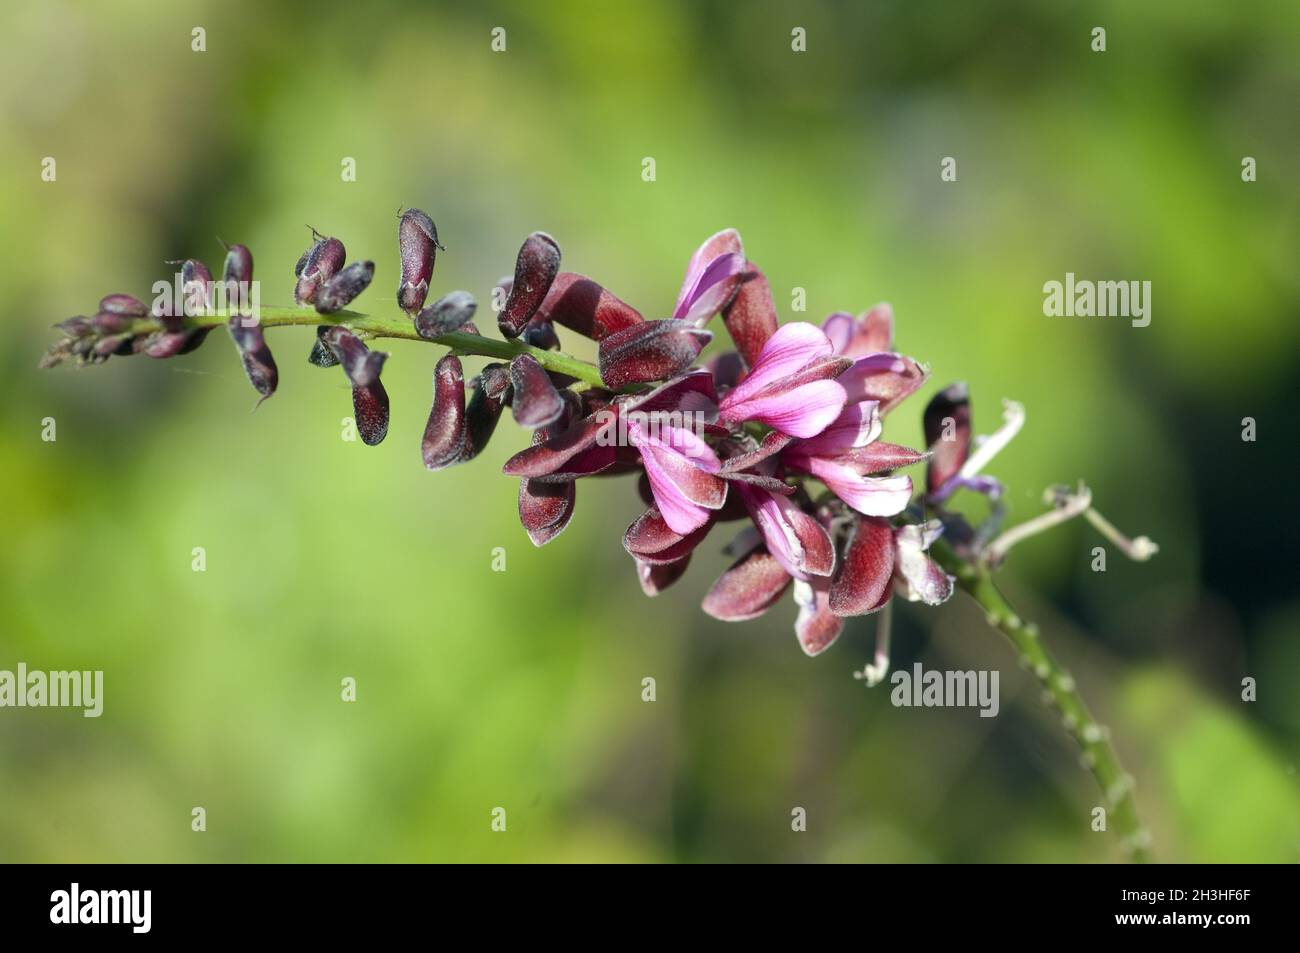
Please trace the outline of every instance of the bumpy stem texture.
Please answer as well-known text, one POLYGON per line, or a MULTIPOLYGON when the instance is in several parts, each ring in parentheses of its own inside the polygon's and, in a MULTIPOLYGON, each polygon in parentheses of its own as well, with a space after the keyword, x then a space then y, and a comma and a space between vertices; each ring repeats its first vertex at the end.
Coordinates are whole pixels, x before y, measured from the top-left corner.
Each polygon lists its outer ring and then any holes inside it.
POLYGON ((1150 861, 1148 849, 1149 834, 1140 821, 1133 794, 1133 778, 1126 773, 1110 740, 1108 730, 1096 722, 1083 699, 1073 678, 1060 664, 1042 642, 1037 626, 1022 619, 997 587, 987 567, 966 561, 941 540, 933 546, 931 554, 985 612, 987 621, 1009 639, 1023 664, 1037 677, 1046 694, 1061 714, 1063 724, 1082 749, 1081 760, 1095 778, 1104 796, 1108 827, 1113 827, 1120 836, 1122 846, 1135 862, 1150 861))
MULTIPOLYGON (((530 354, 544 369, 572 377, 590 386, 603 386, 598 369, 591 364, 561 352, 546 350, 528 345, 516 340, 510 341, 491 338, 470 332, 458 331, 431 338, 420 337, 411 319, 405 315, 377 316, 344 310, 329 314, 321 314, 311 307, 260 306, 258 322, 262 327, 344 325, 363 338, 389 338, 420 341, 444 345, 463 354, 481 355, 508 361, 522 354, 530 354)), ((232 312, 216 311, 184 318, 185 326, 194 328, 227 324, 232 312)), ((136 323, 138 331, 156 330, 156 323, 151 319, 142 319, 136 323)))

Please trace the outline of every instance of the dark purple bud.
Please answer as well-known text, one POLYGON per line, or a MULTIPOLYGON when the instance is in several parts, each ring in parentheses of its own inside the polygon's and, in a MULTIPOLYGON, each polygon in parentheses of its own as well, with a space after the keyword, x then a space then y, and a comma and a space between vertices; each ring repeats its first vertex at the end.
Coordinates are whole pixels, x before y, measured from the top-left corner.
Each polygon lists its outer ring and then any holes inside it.
POLYGON ((315 366, 325 368, 336 366, 339 361, 332 348, 325 343, 325 337, 332 326, 324 325, 317 328, 317 338, 309 354, 308 361, 315 366))
POLYGON ((263 331, 260 325, 244 326, 244 318, 237 316, 231 318, 228 326, 229 332, 241 356, 245 372, 250 382, 263 401, 275 392, 278 381, 278 369, 269 348, 265 343, 263 331))
POLYGON ((401 279, 397 293, 399 308, 413 316, 421 310, 426 299, 436 259, 436 249, 446 250, 439 242, 435 224, 427 214, 420 210, 412 208, 402 214, 399 224, 399 248, 401 263, 401 279))
POLYGON ((101 311, 92 318, 91 322, 96 330, 102 334, 118 334, 128 329, 132 324, 134 319, 125 315, 108 311, 101 311))
POLYGON ((534 323, 547 322, 558 323, 598 342, 616 332, 643 322, 643 317, 639 312, 591 279, 579 274, 562 272, 557 275, 554 282, 533 318, 534 323))
POLYGON ((504 364, 490 364, 485 366, 480 374, 471 382, 471 393, 466 410, 466 432, 461 460, 470 460, 485 448, 495 429, 505 405, 510 396, 510 374, 504 364))
POLYGON ((560 342, 553 325, 548 321, 540 321, 534 320, 527 325, 523 333, 522 339, 525 344, 545 350, 560 350, 560 342))
POLYGON ((415 326, 418 334, 423 338, 432 339, 441 335, 462 330, 472 319, 478 306, 474 298, 469 292, 458 290, 443 296, 428 307, 421 310, 415 319, 415 326))
POLYGON ((550 483, 533 480, 521 480, 518 505, 520 521, 534 545, 540 547, 551 541, 566 528, 571 518, 576 500, 576 482, 550 483))
POLYGON ((561 255, 559 247, 551 236, 543 232, 534 232, 525 240, 518 254, 515 273, 508 296, 498 316, 498 326, 506 338, 516 338, 543 302, 558 273, 561 255))
POLYGON ((226 246, 227 253, 223 268, 223 280, 227 283, 243 283, 252 282, 253 264, 251 253, 246 246, 239 244, 226 246))
POLYGON ((565 402, 547 374, 535 358, 526 353, 513 359, 510 365, 510 376, 513 389, 512 408, 515 419, 522 426, 537 428, 551 424, 558 419, 565 409, 565 402))
POLYGON ((193 259, 167 261, 167 264, 175 265, 179 264, 183 298, 183 314, 192 316, 207 312, 211 299, 211 291, 212 279, 211 272, 203 262, 193 259))
POLYGON ((968 387, 959 381, 935 395, 926 407, 923 417, 924 432, 927 445, 932 454, 927 466, 927 492, 932 493, 960 471, 968 456, 971 440, 971 416, 968 387))
POLYGON ((389 398, 379 378, 384 363, 388 356, 385 352, 370 352, 357 336, 343 326, 332 325, 319 338, 332 351, 353 385, 354 418, 363 442, 372 446, 382 442, 386 435, 389 421, 389 398))
POLYGON ((315 241, 299 260, 295 269, 295 274, 298 279, 294 294, 296 304, 314 303, 319 287, 343 267, 346 259, 346 251, 343 244, 336 238, 322 236, 312 228, 315 241))
POLYGON ((374 263, 370 261, 352 263, 330 278, 318 289, 315 302, 316 310, 323 314, 334 313, 345 307, 368 287, 374 275, 374 263))
POLYGON ((128 334, 111 335, 99 338, 94 344, 93 353, 98 356, 106 358, 112 355, 121 353, 122 345, 130 342, 132 335, 128 334))
POLYGON ((354 386, 365 387, 378 380, 382 368, 389 355, 385 352, 370 351, 354 333, 339 325, 329 326, 321 339, 333 352, 354 386))
POLYGON ((164 331, 151 335, 146 339, 143 350, 150 357, 158 359, 166 359, 180 354, 185 346, 189 337, 189 332, 183 331, 164 331))
POLYGON ((688 555, 707 535, 712 528, 714 520, 710 519, 695 530, 685 535, 679 534, 672 530, 663 519, 657 507, 652 506, 629 526, 624 536, 623 543, 626 550, 639 561, 657 565, 664 565, 678 561, 688 555))
POLYGON ((626 385, 667 379, 683 371, 692 364, 712 336, 707 330, 700 329, 685 320, 668 319, 655 321, 646 321, 610 335, 599 343, 598 358, 601 377, 607 387, 618 388, 626 385))
POLYGON ((353 387, 354 420, 364 443, 370 446, 376 445, 383 441, 387 433, 389 420, 389 397, 381 382, 376 378, 369 385, 353 387))
POLYGON ((177 353, 179 355, 187 354, 199 348, 204 342, 213 329, 213 326, 205 326, 185 332, 185 339, 177 353))
POLYGON ((433 376, 433 404, 423 436, 422 453, 425 466, 430 470, 439 470, 460 461, 466 434, 466 411, 463 369, 459 358, 449 352, 438 361, 433 376))
POLYGON ((149 313, 148 306, 131 295, 123 294, 113 294, 103 297, 99 304, 99 311, 126 317, 147 317, 149 313))

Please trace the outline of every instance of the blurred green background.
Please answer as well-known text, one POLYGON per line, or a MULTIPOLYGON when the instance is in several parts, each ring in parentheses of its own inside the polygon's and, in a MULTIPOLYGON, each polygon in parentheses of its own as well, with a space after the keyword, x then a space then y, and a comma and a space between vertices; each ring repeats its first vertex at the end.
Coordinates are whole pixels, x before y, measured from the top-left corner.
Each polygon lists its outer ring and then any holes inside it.
MULTIPOLYGON (((971 382, 978 432, 995 428, 1003 396, 1026 404, 1029 424, 992 470, 1009 485, 1013 520, 1038 514, 1044 486, 1086 478, 1107 517, 1162 544, 1154 562, 1088 568, 1098 537, 1080 522, 1014 551, 1002 583, 1073 671, 1131 770, 1159 860, 1296 861, 1300 854, 1300 615, 1291 478, 1297 441, 1300 8, 1293 3, 862 3, 235 4, 65 1, 4 6, 0 355, 7 384, 0 430, 0 668, 104 669, 106 712, 0 709, 0 861, 1115 861, 1117 838, 1089 829, 1098 791, 1030 678, 968 600, 896 614, 894 665, 1002 670, 1002 715, 981 720, 972 709, 898 709, 851 676, 872 654, 872 620, 856 619, 829 653, 809 661, 796 645, 790 599, 753 623, 725 626, 700 613, 697 602, 727 562, 716 533, 675 588, 653 601, 642 596, 619 535, 642 508, 628 482, 584 481, 569 531, 536 551, 515 521, 516 486, 498 468, 528 437, 507 418, 479 461, 438 475, 424 471, 416 447, 429 407, 433 350, 395 341, 384 379, 394 402, 390 437, 377 449, 339 439, 351 403, 343 374, 308 367, 309 329, 267 333, 281 368, 280 392, 259 409, 224 333, 178 360, 115 359, 99 369, 36 371, 51 325, 117 290, 145 296, 173 257, 222 258, 217 236, 252 247, 265 303, 287 303, 309 222, 378 264, 376 283, 355 308, 394 310, 397 209, 412 204, 432 213, 443 238, 432 295, 466 287, 484 303, 529 230, 552 232, 570 269, 590 274, 653 318, 669 314, 687 258, 707 234, 734 225, 771 280, 784 321, 893 302, 900 348, 934 367, 928 387, 890 418, 886 438, 918 446, 922 406, 946 382, 971 382), (1152 281, 1152 323, 1043 317, 1041 285, 1065 275, 1152 281), (958 158, 958 182, 939 181, 942 157, 958 158), (1242 156, 1257 158, 1258 182, 1241 182, 1242 156), (807 289, 807 314, 790 312, 792 288, 807 289), (1089 49, 1094 25, 1108 29, 1106 53, 1089 49), (208 831, 190 832, 194 805, 207 809, 208 831), (791 52, 792 28, 807 29, 807 53, 791 52), (358 701, 339 701, 345 676, 357 679, 358 701), (508 810, 506 833, 489 830, 495 806, 508 810), (41 441, 42 418, 57 418, 57 442, 41 441), (792 808, 807 809, 807 832, 791 832, 792 808), (40 180, 44 156, 57 158, 57 182, 40 180), (1245 676, 1258 679, 1258 701, 1240 700, 1245 676), (206 548, 207 572, 190 571, 193 547, 206 548), (341 182, 342 158, 356 158, 357 182, 341 182), (657 702, 641 701, 642 678, 657 679, 657 702), (193 27, 206 29, 206 53, 190 50, 193 27), (1240 439, 1245 416, 1257 419, 1258 441, 1240 439)), ((595 349, 567 334, 565 348, 589 357, 595 349)))

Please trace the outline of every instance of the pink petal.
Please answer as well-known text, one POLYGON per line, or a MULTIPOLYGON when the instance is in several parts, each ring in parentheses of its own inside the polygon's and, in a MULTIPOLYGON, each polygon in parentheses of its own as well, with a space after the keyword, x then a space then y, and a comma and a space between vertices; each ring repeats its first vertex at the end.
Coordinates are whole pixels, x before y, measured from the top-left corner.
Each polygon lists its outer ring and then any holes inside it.
POLYGON ((716 233, 705 240, 690 259, 674 310, 674 316, 678 316, 678 312, 683 310, 683 304, 699 282, 707 267, 719 257, 726 254, 743 255, 743 244, 739 234, 733 227, 716 233))
POLYGON ((883 352, 858 358, 850 369, 844 372, 838 379, 847 392, 849 401, 874 400, 880 403, 879 412, 883 414, 920 387, 927 377, 927 372, 911 359, 895 353, 883 352))
POLYGON ((847 504, 860 513, 870 516, 891 516, 902 512, 909 503, 912 492, 912 481, 908 476, 874 477, 861 476, 853 467, 830 458, 790 456, 786 459, 790 465, 810 473, 819 479, 847 504))
POLYGON ((814 325, 804 322, 796 322, 780 326, 762 347, 748 376, 723 398, 723 406, 742 402, 767 386, 800 370, 818 358, 830 356, 833 350, 831 343, 824 333, 814 325))
POLYGON ((799 444, 799 452, 808 455, 828 455, 844 449, 862 447, 872 442, 879 436, 882 426, 877 403, 872 401, 863 401, 845 405, 837 418, 821 432, 799 444))
POLYGON ((736 489, 765 541, 770 552, 782 565, 788 573, 798 579, 805 579, 810 575, 828 576, 834 569, 834 547, 826 530, 819 522, 785 497, 744 483, 737 483, 736 489))
POLYGON ((845 393, 837 381, 824 380, 812 382, 789 390, 758 396, 748 400, 728 402, 729 395, 723 399, 719 417, 720 422, 758 421, 769 425, 787 435, 808 439, 818 434, 838 418, 844 407, 845 393))
POLYGON ((899 528, 895 534, 896 546, 896 577, 903 595, 910 601, 921 601, 929 605, 940 605, 952 595, 955 579, 947 574, 938 564, 927 555, 926 551, 942 531, 942 526, 936 519, 920 526, 910 524, 899 528))
POLYGON ((731 303, 744 274, 745 261, 742 255, 724 254, 713 260, 702 273, 696 285, 674 311, 673 317, 683 319, 702 328, 720 310, 731 303))

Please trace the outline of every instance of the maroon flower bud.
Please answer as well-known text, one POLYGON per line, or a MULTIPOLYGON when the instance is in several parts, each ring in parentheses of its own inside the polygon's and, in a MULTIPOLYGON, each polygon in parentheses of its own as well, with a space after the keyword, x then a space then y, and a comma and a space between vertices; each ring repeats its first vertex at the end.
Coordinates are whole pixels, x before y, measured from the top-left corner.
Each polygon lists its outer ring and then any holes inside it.
POLYGON ((702 608, 705 613, 720 620, 731 622, 750 620, 761 615, 776 602, 789 586, 792 578, 765 546, 759 545, 743 555, 717 579, 704 598, 702 608))
POLYGON ((572 481, 563 483, 550 483, 533 480, 521 480, 518 504, 520 520, 534 546, 540 547, 551 541, 566 528, 571 518, 576 501, 576 483, 572 481))
POLYGON ((94 316, 91 321, 95 329, 102 334, 118 334, 128 329, 132 324, 134 319, 122 314, 106 311, 101 311, 94 316))
POLYGON ((513 359, 510 365, 510 376, 513 389, 512 408, 515 419, 520 425, 535 428, 545 426, 556 421, 565 409, 564 401, 544 369, 532 355, 523 354, 513 359))
POLYGON ((881 608, 891 595, 891 583, 895 561, 894 533, 888 519, 872 517, 859 517, 852 525, 829 589, 829 609, 835 616, 842 617, 866 614, 881 608))
POLYGON ((644 322, 626 328, 603 339, 598 348, 598 361, 601 378, 607 387, 617 388, 630 384, 661 380, 674 376, 690 366, 711 338, 711 333, 683 320, 668 319, 644 322))
POLYGON ((541 321, 533 320, 526 327, 521 338, 525 344, 545 350, 560 350, 560 342, 553 325, 548 321, 541 321))
POLYGON ((488 364, 471 383, 471 394, 465 412, 466 433, 461 459, 469 460, 482 451, 493 434, 505 405, 510 396, 511 385, 509 372, 504 364, 488 364))
POLYGON ((260 325, 243 326, 244 318, 237 316, 231 318, 228 325, 229 332, 241 356, 245 372, 250 382, 263 401, 275 392, 278 381, 278 369, 269 348, 265 343, 263 331, 260 325))
POLYGON ((184 315, 198 315, 207 311, 211 300, 211 289, 212 279, 211 272, 203 262, 193 259, 172 260, 165 263, 172 265, 179 264, 183 298, 182 306, 184 315))
POLYGON ((129 334, 123 334, 111 335, 99 338, 94 344, 93 353, 97 356, 105 358, 121 353, 123 344, 129 343, 133 335, 129 334))
POLYGON ((343 326, 335 325, 329 327, 319 339, 331 349, 353 385, 354 418, 363 442, 372 446, 382 442, 387 433, 389 418, 389 398, 379 378, 382 367, 388 356, 385 352, 370 352, 357 336, 343 326))
POLYGON ((131 295, 125 294, 113 294, 103 297, 99 304, 99 312, 108 313, 128 317, 147 317, 149 313, 148 306, 131 295))
POLYGON ((931 456, 927 466, 927 492, 933 493, 960 471, 968 456, 971 440, 971 414, 967 384, 959 382, 952 385, 935 395, 926 407, 923 417, 924 434, 931 456))
POLYGON ((300 258, 295 268, 295 274, 298 279, 294 292, 295 302, 301 304, 314 302, 320 286, 343 267, 346 259, 346 251, 344 246, 337 238, 321 236, 313 227, 314 243, 300 258))
POLYGON ((714 520, 710 519, 693 531, 685 535, 674 532, 663 519, 657 507, 651 506, 629 526, 624 536, 623 543, 626 550, 639 561, 655 565, 667 565, 688 556, 713 527, 714 520))
POLYGON ((378 445, 386 436, 388 427, 390 406, 387 393, 381 382, 377 378, 371 383, 364 386, 354 386, 353 391, 354 417, 358 431, 364 443, 370 446, 378 445))
POLYGON ((165 359, 173 357, 181 353, 190 336, 190 332, 182 331, 162 331, 149 336, 145 341, 143 348, 144 353, 150 357, 158 359, 165 359))
POLYGON ((399 308, 413 316, 421 310, 426 299, 436 259, 436 249, 446 250, 439 242, 435 224, 427 214, 420 210, 412 208, 402 214, 399 224, 399 248, 401 263, 401 279, 397 293, 399 308))
POLYGON ((418 334, 425 339, 433 339, 441 335, 462 330, 472 319, 478 306, 473 296, 469 292, 457 290, 444 295, 428 307, 421 310, 415 318, 415 326, 418 334))
POLYGON ((636 324, 642 323, 644 319, 639 312, 591 279, 579 274, 562 272, 557 275, 553 284, 533 318, 533 323, 548 322, 558 323, 596 341, 600 341, 611 334, 636 324))
POLYGON ((315 302, 316 310, 323 314, 334 313, 345 307, 369 286, 374 274, 374 264, 371 260, 351 264, 330 278, 318 289, 315 302))
POLYGON ((506 338, 516 338, 543 302, 558 273, 561 255, 559 247, 551 236, 543 232, 534 232, 525 240, 518 254, 514 278, 507 298, 498 316, 498 326, 506 338))
POLYGON ((752 367, 763 345, 776 331, 778 321, 773 295, 765 275, 751 264, 747 263, 747 276, 739 288, 734 298, 722 311, 724 323, 746 365, 752 367))
POLYGON ((244 283, 251 282, 253 271, 253 262, 251 253, 247 247, 241 244, 227 245, 222 245, 226 247, 227 253, 223 268, 223 280, 227 283, 244 283))
POLYGON ((422 453, 425 466, 430 470, 438 470, 459 462, 465 441, 466 429, 466 411, 464 381, 462 364, 456 355, 448 353, 437 362, 433 378, 433 404, 423 436, 422 453))

